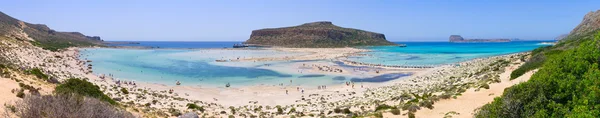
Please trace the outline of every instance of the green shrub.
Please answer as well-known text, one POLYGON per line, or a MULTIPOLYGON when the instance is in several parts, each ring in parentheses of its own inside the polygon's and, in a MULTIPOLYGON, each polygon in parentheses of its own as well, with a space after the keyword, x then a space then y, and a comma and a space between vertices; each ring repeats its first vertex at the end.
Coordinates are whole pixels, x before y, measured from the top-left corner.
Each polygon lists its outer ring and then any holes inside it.
POLYGON ((346 114, 352 114, 352 112, 348 109, 350 108, 345 108, 344 110, 343 108, 343 113, 346 114))
POLYGON ((482 88, 489 89, 490 88, 489 84, 485 83, 484 83, 479 87, 482 88))
POLYGON ((339 108, 335 108, 334 111, 334 113, 341 113, 343 111, 339 108))
MULTIPOLYGON (((527 81, 505 89, 503 95, 494 99, 494 101, 481 107, 481 109, 476 112, 475 116, 484 118, 495 117, 499 118, 528 117, 595 117, 600 116, 600 65, 600 51, 599 46, 600 36, 600 32, 595 35, 593 40, 580 40, 579 46, 569 50, 555 52, 549 56, 544 65, 527 81)), ((557 46, 566 44, 557 44, 557 46)))
POLYGON ((76 78, 71 78, 66 80, 64 81, 66 82, 55 87, 55 93, 60 94, 74 94, 91 97, 100 99, 100 100, 108 102, 111 104, 116 105, 117 103, 102 92, 99 87, 85 80, 83 80, 76 78))
POLYGON ((128 90, 125 88, 121 88, 120 91, 125 94, 129 94, 128 90))
POLYGON ((179 116, 183 114, 178 110, 173 108, 169 108, 168 111, 171 115, 172 116, 179 116))
POLYGON ((192 103, 188 103, 186 106, 189 108, 187 109, 192 109, 197 110, 203 112, 206 110, 202 107, 192 103))
POLYGON ((395 108, 393 108, 393 110, 392 108, 390 112, 394 115, 400 115, 401 113, 401 111, 399 109, 395 108))
POLYGON ((292 107, 289 111, 288 114, 291 114, 296 112, 296 109, 292 107))
POLYGON ((24 92, 22 89, 20 90, 19 90, 17 94, 15 95, 20 98, 24 98, 25 93, 24 92))
POLYGON ((37 68, 34 68, 30 70, 29 69, 29 73, 35 75, 37 78, 45 80, 48 80, 48 76, 41 71, 41 70, 37 68))
POLYGON ((277 105, 279 106, 276 106, 277 110, 277 114, 283 114, 283 108, 282 110, 281 106, 277 105))
POLYGON ((375 110, 376 111, 385 110, 393 108, 392 107, 386 104, 380 104, 382 105, 378 105, 375 110))

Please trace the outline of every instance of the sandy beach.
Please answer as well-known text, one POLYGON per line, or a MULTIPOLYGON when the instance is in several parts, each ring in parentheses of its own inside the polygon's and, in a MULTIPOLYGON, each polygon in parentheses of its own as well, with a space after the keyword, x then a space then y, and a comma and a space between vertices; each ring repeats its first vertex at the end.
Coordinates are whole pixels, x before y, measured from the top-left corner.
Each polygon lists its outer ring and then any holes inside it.
MULTIPOLYGON (((375 107, 384 104, 393 106, 406 103, 405 99, 399 100, 397 95, 411 93, 417 95, 422 95, 428 93, 441 96, 446 94, 450 90, 444 89, 451 86, 467 89, 464 93, 453 90, 451 97, 458 93, 463 93, 455 99, 442 99, 435 103, 433 110, 422 108, 415 114, 419 117, 430 117, 444 116, 439 113, 452 109, 459 113, 461 117, 468 117, 472 113, 472 109, 490 101, 496 96, 501 94, 503 89, 513 84, 517 81, 525 81, 530 74, 512 81, 506 81, 507 74, 519 65, 493 65, 500 60, 508 61, 514 63, 521 55, 525 55, 529 53, 522 53, 475 59, 453 65, 444 65, 428 68, 378 67, 382 65, 366 65, 380 70, 366 74, 372 76, 397 72, 409 73, 413 75, 386 82, 374 83, 356 83, 350 82, 346 84, 319 86, 293 86, 283 82, 282 85, 257 85, 228 88, 224 87, 170 86, 152 83, 118 80, 105 74, 95 75, 91 70, 94 65, 85 64, 94 60, 83 60, 78 57, 80 48, 70 48, 61 52, 52 52, 33 47, 24 48, 13 48, 14 60, 23 65, 29 65, 22 68, 43 68, 48 73, 53 73, 52 77, 61 80, 69 78, 86 78, 99 86, 107 95, 116 100, 127 105, 128 111, 134 112, 142 117, 161 116, 170 110, 175 109, 183 113, 194 111, 187 109, 187 104, 196 104, 204 107, 205 112, 195 111, 202 116, 209 116, 226 117, 230 115, 243 116, 285 117, 296 116, 346 116, 340 112, 332 112, 336 109, 347 109, 354 114, 367 115, 374 113, 375 107), (467 101, 474 100, 478 101, 459 110, 452 107, 455 105, 467 101), (483 89, 477 92, 473 91, 482 83, 489 84, 491 89, 483 89), (492 82, 493 75, 499 75, 500 83, 492 82), (120 93, 120 87, 129 90, 129 94, 120 93), (290 114, 279 114, 277 105, 282 110, 290 114), (493 71, 488 67, 507 68, 493 71)), ((280 57, 262 57, 235 59, 228 59, 232 61, 262 61, 285 60, 335 60, 369 50, 350 48, 317 49, 307 48, 272 48, 268 49, 293 53, 303 53, 299 55, 280 57)), ((332 63, 318 62, 296 63, 287 68, 273 67, 269 69, 280 69, 284 71, 297 71, 293 68, 311 68, 307 73, 350 75, 355 74, 350 70, 345 70, 332 63)), ((4 102, 17 99, 13 97, 0 98, 4 102)), ((15 86, 2 86, 6 88, 19 88, 15 86)), ((413 96, 406 99, 417 99, 413 96)), ((384 112, 386 117, 391 114, 384 112)), ((393 114, 391 117, 400 117, 393 114)), ((48 87, 50 92, 52 87, 48 87)))

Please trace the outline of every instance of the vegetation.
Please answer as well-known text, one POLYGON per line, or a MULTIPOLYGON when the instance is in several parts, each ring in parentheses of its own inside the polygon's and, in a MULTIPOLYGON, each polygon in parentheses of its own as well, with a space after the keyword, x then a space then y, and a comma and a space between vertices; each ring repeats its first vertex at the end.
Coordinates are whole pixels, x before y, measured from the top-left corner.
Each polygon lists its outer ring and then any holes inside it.
POLYGON ((323 21, 325 22, 318 22, 308 23, 298 26, 279 28, 275 28, 256 30, 252 32, 250 39, 245 42, 247 43, 274 46, 295 47, 304 48, 316 48, 339 47, 364 46, 382 46, 397 45, 386 40, 384 35, 382 34, 366 31, 336 26, 329 22, 323 21))
POLYGON ((376 111, 385 110, 393 108, 393 107, 390 106, 385 104, 380 104, 382 105, 378 105, 375 110, 376 111))
POLYGON ((99 87, 85 80, 83 80, 76 78, 70 78, 72 79, 67 79, 64 83, 60 85, 55 88, 55 93, 60 94, 74 94, 95 98, 102 100, 100 101, 105 101, 110 103, 111 104, 116 105, 117 103, 102 92, 99 87))
POLYGON ((394 108, 389 111, 394 115, 400 115, 401 113, 401 112, 398 108, 394 108))
MULTIPOLYGON (((546 55, 547 59, 540 70, 533 75, 529 81, 507 88, 502 96, 495 98, 492 103, 484 105, 476 114, 477 117, 493 118, 500 117, 595 117, 600 116, 600 57, 599 40, 600 42, 600 32, 593 34, 594 38, 589 40, 578 39, 562 42, 554 47, 546 49, 549 50, 555 50, 558 48, 562 48, 566 45, 578 44, 579 46, 562 51, 552 52, 556 54, 546 55)), ((580 36, 584 38, 590 36, 580 36)), ((541 51, 542 53, 551 51, 541 51)))
MULTIPOLYGON (((82 34, 78 32, 59 32, 51 29, 45 25, 41 24, 33 24, 25 22, 21 22, 18 20, 1 12, 0 13, 0 35, 14 35, 15 31, 22 32, 26 33, 29 38, 35 39, 35 41, 30 41, 31 44, 42 48, 47 50, 56 51, 66 48, 76 46, 92 46, 99 45, 101 41, 98 37, 89 37, 82 34), (26 27, 18 27, 22 25, 26 27)), ((21 39, 24 37, 16 37, 17 40, 28 41, 28 39, 21 39)))
POLYGON ((189 108, 187 109, 192 109, 197 110, 201 112, 204 112, 205 109, 204 108, 193 103, 188 103, 186 106, 189 108))
POLYGON ((124 94, 129 94, 129 91, 125 88, 121 88, 120 91, 124 94))
POLYGON ((45 80, 48 80, 48 76, 41 71, 40 69, 36 68, 29 70, 28 72, 31 74, 35 75, 37 78, 45 80))
POLYGON ((531 70, 541 67, 544 62, 545 62, 546 58, 551 56, 552 55, 561 53, 563 50, 570 49, 577 47, 581 44, 582 44, 586 41, 590 40, 594 40, 595 33, 599 31, 600 31, 600 30, 594 30, 594 31, 577 35, 570 35, 563 39, 557 44, 553 46, 540 47, 532 51, 532 57, 527 61, 522 66, 515 70, 511 73, 511 80, 516 78, 522 75, 531 70))
POLYGON ((99 118, 133 118, 134 116, 128 112, 117 109, 111 105, 97 99, 87 97, 83 97, 76 95, 61 94, 59 95, 29 96, 25 97, 22 101, 17 102, 15 105, 16 111, 16 116, 23 118, 86 118, 90 117, 99 118))

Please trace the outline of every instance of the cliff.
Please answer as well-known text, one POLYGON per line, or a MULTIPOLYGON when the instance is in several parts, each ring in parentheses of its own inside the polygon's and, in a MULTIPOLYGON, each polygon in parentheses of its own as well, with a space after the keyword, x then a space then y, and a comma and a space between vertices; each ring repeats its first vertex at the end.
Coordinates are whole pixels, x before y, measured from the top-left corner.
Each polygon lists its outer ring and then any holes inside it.
POLYGON ((56 31, 50 28, 43 24, 33 24, 21 21, 1 12, 0 13, 0 36, 15 38, 24 41, 28 41, 35 45, 43 48, 49 50, 55 51, 59 49, 75 46, 88 46, 101 45, 102 39, 97 36, 86 36, 81 33, 77 32, 64 32, 56 31))
POLYGON ((449 42, 459 42, 457 43, 464 42, 509 42, 512 40, 508 39, 465 39, 459 35, 451 35, 449 38, 449 42))
POLYGON ((298 26, 278 28, 272 28, 256 30, 252 31, 250 38, 246 42, 246 44, 250 44, 274 46, 304 48, 317 48, 340 47, 365 46, 397 45, 386 40, 384 34, 377 33, 361 30, 341 27, 331 24, 333 22, 323 21, 321 22, 316 22, 303 24, 298 26))

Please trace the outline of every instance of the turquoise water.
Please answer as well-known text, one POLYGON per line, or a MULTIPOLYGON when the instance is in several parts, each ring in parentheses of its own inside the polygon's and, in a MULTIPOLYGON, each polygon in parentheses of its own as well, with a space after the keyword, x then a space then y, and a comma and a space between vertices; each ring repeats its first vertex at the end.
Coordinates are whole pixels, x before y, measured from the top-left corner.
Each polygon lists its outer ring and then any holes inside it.
POLYGON ((407 47, 386 46, 368 47, 362 47, 364 48, 372 50, 372 52, 367 52, 368 56, 361 56, 349 57, 350 60, 375 64, 398 65, 432 65, 449 64, 469 60, 476 58, 508 54, 520 52, 529 51, 541 46, 548 46, 540 44, 543 41, 513 41, 515 42, 499 43, 460 43, 438 42, 400 42, 403 44, 407 44, 407 47))
MULTIPOLYGON (((276 85, 282 83, 289 85, 289 81, 293 80, 292 85, 298 85, 309 86, 339 84, 349 81, 364 82, 383 82, 406 76, 409 74, 390 74, 371 77, 363 75, 361 71, 353 71, 356 76, 325 75, 314 73, 302 73, 303 69, 291 65, 307 62, 305 61, 280 61, 258 62, 214 62, 218 59, 229 59, 255 57, 281 57, 302 54, 304 53, 291 53, 268 50, 253 49, 249 50, 195 49, 186 49, 199 47, 210 48, 215 46, 196 46, 184 45, 179 42, 165 42, 160 43, 154 42, 145 45, 174 48, 180 49, 125 49, 93 48, 81 50, 81 58, 92 60, 94 74, 113 74, 117 79, 164 84, 169 85, 174 85, 176 81, 181 81, 184 85, 218 87, 222 87, 229 82, 233 87, 264 84, 269 85, 276 85)), ((453 63, 481 57, 528 51, 543 45, 539 45, 540 41, 529 41, 525 42, 495 43, 458 43, 436 42, 407 42, 408 47, 401 48, 392 46, 363 47, 374 51, 365 53, 372 56, 349 57, 350 60, 371 63, 378 63, 392 65, 433 65, 453 63)), ((327 60, 315 60, 324 63, 336 64, 327 60)), ((353 66, 340 66, 352 71, 353 66)), ((217 43, 218 47, 229 44, 225 43, 217 43)), ((191 43, 196 45, 202 42, 191 43)), ((209 45, 213 42, 202 45, 209 45)))
POLYGON ((81 51, 81 58, 92 60, 93 70, 95 74, 112 74, 117 78, 123 80, 131 80, 170 85, 174 85, 176 81, 180 81, 185 85, 196 85, 214 87, 222 87, 229 82, 233 86, 260 85, 260 84, 273 85, 281 83, 288 85, 290 80, 293 80, 292 85, 322 85, 343 83, 345 80, 334 80, 335 75, 319 75, 317 76, 309 74, 289 73, 271 69, 266 69, 265 64, 269 64, 269 67, 287 66, 293 63, 302 63, 302 61, 296 62, 286 62, 282 61, 274 62, 215 62, 216 59, 234 59, 238 57, 242 58, 246 57, 271 56, 271 57, 296 55, 302 53, 286 53, 277 51, 265 50, 241 50, 189 49, 122 49, 100 48, 89 48, 81 51))

